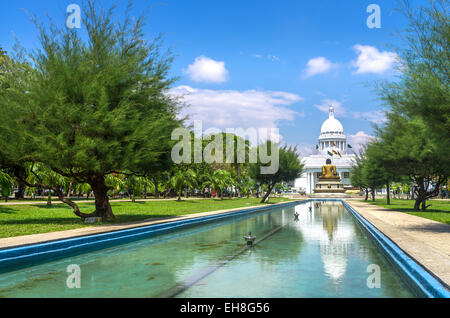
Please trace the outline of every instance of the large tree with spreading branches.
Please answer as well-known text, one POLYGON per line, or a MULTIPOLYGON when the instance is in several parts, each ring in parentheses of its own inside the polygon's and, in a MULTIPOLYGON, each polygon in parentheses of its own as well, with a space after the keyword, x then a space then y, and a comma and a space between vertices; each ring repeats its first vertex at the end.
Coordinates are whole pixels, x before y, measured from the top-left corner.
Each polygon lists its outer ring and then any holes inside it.
POLYGON ((0 93, 0 104, 3 119, 0 124, 0 145, 2 157, 10 162, 19 163, 29 162, 43 164, 53 171, 80 184, 89 184, 95 196, 95 211, 91 213, 82 213, 77 204, 66 197, 59 187, 47 183, 36 173, 33 184, 27 186, 53 189, 62 202, 71 206, 75 214, 81 217, 96 216, 104 218, 114 218, 107 194, 109 188, 105 180, 110 173, 119 173, 128 175, 147 174, 152 168, 159 169, 161 160, 167 160, 171 147, 170 135, 172 130, 180 125, 177 116, 178 102, 168 96, 167 91, 174 80, 167 77, 172 58, 169 54, 160 54, 161 37, 157 37, 151 42, 146 41, 143 33, 144 17, 138 18, 132 23, 130 5, 122 22, 112 21, 114 7, 108 10, 99 9, 93 1, 86 1, 81 21, 88 37, 83 37, 77 29, 60 28, 51 23, 49 28, 34 20, 39 30, 41 48, 31 53, 28 59, 16 60, 14 66, 2 79, 8 85, 0 93))

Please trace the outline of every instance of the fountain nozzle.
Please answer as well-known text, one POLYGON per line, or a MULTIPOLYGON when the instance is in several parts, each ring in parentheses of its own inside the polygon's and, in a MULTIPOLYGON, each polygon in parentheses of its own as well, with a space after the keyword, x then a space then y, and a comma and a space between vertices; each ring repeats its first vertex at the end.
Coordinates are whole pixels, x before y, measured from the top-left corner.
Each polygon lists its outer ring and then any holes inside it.
POLYGON ((247 246, 253 246, 253 244, 256 238, 256 236, 252 236, 250 231, 249 234, 246 236, 244 236, 245 241, 246 239, 247 246))

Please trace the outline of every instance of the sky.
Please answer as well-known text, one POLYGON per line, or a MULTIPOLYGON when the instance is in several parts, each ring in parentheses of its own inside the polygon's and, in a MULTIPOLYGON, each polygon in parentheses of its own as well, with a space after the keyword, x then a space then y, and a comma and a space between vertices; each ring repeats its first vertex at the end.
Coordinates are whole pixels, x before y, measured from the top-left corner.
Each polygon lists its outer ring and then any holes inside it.
MULTIPOLYGON (((383 103, 378 98, 374 85, 379 81, 394 81, 397 74, 395 68, 397 57, 394 48, 404 45, 398 33, 407 27, 407 19, 397 10, 399 2, 391 0, 324 0, 320 1, 292 0, 170 0, 154 1, 134 0, 133 14, 138 15, 148 9, 145 37, 150 41, 159 34, 163 34, 164 40, 163 50, 170 49, 175 57, 169 75, 178 78, 169 93, 183 98, 189 106, 180 115, 189 115, 191 120, 202 120, 203 129, 214 127, 223 130, 230 128, 278 128, 281 142, 290 145, 297 145, 301 155, 306 156, 314 152, 321 125, 328 117, 328 108, 332 104, 337 119, 341 121, 349 143, 356 147, 370 139, 374 132, 373 124, 383 124, 383 103), (367 20, 375 12, 366 8, 375 3, 380 9, 380 27, 369 28, 367 20)), ((55 23, 64 25, 68 15, 65 8, 72 3, 83 7, 83 1, 49 0, 1 0, 0 5, 0 46, 10 53, 17 39, 23 47, 30 49, 39 48, 38 32, 30 20, 29 14, 35 14, 40 21, 46 21, 49 15, 55 23)), ((113 19, 121 20, 127 1, 119 1, 113 19)), ((413 6, 426 5, 427 1, 413 1, 413 6)), ((108 8, 110 1, 99 1, 108 8)), ((84 32, 82 26, 77 32, 84 32)))

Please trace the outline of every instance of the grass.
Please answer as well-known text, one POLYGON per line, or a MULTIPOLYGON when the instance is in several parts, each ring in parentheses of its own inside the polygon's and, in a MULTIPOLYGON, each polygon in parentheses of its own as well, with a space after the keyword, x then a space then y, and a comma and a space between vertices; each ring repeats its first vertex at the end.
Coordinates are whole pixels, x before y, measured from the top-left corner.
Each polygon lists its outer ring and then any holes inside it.
POLYGON ((389 205, 386 204, 386 199, 376 199, 375 202, 367 201, 368 203, 372 204, 393 210, 406 213, 417 216, 426 218, 443 223, 450 225, 450 201, 431 200, 427 201, 427 205, 431 204, 432 205, 425 210, 427 211, 414 211, 414 200, 395 199, 391 199, 391 204, 389 205))
MULTIPOLYGON (((80 218, 74 215, 72 209, 68 206, 61 203, 48 207, 44 204, 16 205, 4 205, 0 206, 0 238, 12 237, 23 235, 43 233, 73 229, 91 226, 102 226, 96 225, 84 224, 80 218)), ((125 202, 111 202, 112 209, 117 219, 104 222, 103 224, 114 224, 158 218, 170 217, 204 212, 227 209, 259 205, 261 199, 253 198, 242 198, 238 199, 216 199, 184 200, 180 201, 172 200, 125 202)), ((79 206, 82 212, 92 212, 94 209, 94 202, 90 203, 80 203, 79 206)), ((270 202, 263 204, 267 204, 290 201, 288 198, 270 198, 270 202)))

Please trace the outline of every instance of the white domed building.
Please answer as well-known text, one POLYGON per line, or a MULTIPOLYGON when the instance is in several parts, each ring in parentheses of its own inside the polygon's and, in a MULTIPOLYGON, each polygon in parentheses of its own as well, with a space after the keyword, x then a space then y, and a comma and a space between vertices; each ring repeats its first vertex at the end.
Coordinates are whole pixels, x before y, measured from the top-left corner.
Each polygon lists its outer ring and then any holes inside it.
POLYGON ((326 159, 331 159, 333 165, 335 165, 338 173, 345 188, 351 188, 350 177, 350 171, 355 162, 356 157, 354 153, 349 154, 347 140, 342 124, 335 118, 333 106, 329 108, 329 118, 322 124, 317 147, 316 154, 301 159, 304 166, 303 173, 300 178, 296 179, 293 185, 293 189, 309 194, 313 193, 314 186, 318 182, 318 178, 321 173, 322 166, 326 164, 326 159))

